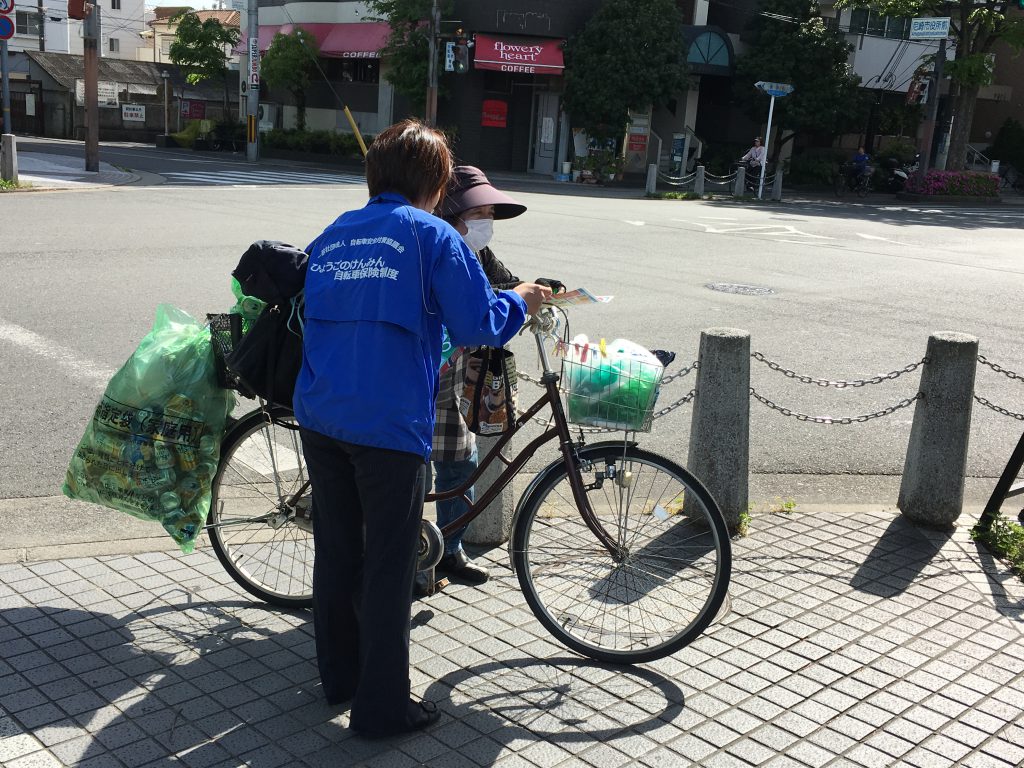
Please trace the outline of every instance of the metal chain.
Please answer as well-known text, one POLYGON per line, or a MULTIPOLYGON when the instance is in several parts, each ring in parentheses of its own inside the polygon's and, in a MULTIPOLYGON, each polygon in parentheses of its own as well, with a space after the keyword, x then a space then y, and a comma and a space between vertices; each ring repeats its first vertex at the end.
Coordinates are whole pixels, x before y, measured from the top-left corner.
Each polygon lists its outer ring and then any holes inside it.
POLYGON ((658 171, 658 179, 666 183, 681 185, 687 184, 696 178, 696 174, 693 173, 682 176, 672 176, 658 171))
POLYGON ((823 424, 835 424, 846 425, 858 422, 863 422, 889 415, 912 404, 923 396, 920 392, 909 398, 900 401, 894 405, 873 413, 849 417, 812 416, 796 412, 778 405, 761 395, 750 387, 750 395, 770 408, 779 412, 786 416, 791 416, 800 421, 806 421, 823 424))
POLYGON ((997 405, 982 397, 976 394, 972 397, 980 404, 987 407, 1000 414, 1014 418, 1014 419, 1024 421, 1024 414, 1016 413, 997 405))
POLYGON ((765 364, 771 369, 782 373, 786 376, 807 384, 814 384, 821 387, 833 387, 837 388, 860 387, 870 384, 877 384, 887 380, 893 380, 906 373, 910 373, 929 361, 927 357, 917 362, 886 374, 878 375, 869 379, 848 381, 820 379, 800 374, 795 371, 787 369, 765 357, 762 353, 756 351, 751 353, 751 357, 765 364))
POLYGON ((1011 379, 1020 380, 1024 380, 1024 376, 1004 368, 995 363, 991 362, 981 354, 977 354, 977 361, 997 372, 1002 373, 1011 379))
POLYGON ((666 415, 676 409, 692 401, 696 394, 696 389, 691 389, 689 393, 670 405, 663 408, 653 413, 652 419, 657 419, 666 415))
POLYGON ((718 176, 705 172, 706 179, 710 179, 724 181, 731 181, 735 179, 737 175, 735 171, 727 175, 723 176, 718 176))

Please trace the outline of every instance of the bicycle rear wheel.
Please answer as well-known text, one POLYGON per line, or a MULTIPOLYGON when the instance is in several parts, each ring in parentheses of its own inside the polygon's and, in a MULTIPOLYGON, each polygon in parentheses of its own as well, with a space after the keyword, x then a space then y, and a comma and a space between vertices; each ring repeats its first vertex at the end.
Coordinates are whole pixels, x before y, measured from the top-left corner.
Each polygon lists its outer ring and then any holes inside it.
POLYGON ((631 664, 654 660, 671 654, 693 641, 713 620, 727 595, 731 567, 731 547, 727 526, 712 496, 691 473, 668 459, 632 446, 608 444, 583 450, 581 474, 594 515, 619 546, 614 558, 587 527, 575 504, 565 467, 559 461, 523 501, 513 532, 512 558, 524 596, 539 621, 562 643, 581 654, 605 662, 631 664))
POLYGON ((219 467, 212 486, 212 500, 207 529, 213 548, 226 570, 241 587, 261 600, 286 607, 306 607, 311 604, 314 549, 310 514, 311 495, 298 432, 290 409, 272 408, 270 422, 261 410, 241 418, 224 439, 219 467), (288 502, 305 485, 305 491, 293 504, 288 502))

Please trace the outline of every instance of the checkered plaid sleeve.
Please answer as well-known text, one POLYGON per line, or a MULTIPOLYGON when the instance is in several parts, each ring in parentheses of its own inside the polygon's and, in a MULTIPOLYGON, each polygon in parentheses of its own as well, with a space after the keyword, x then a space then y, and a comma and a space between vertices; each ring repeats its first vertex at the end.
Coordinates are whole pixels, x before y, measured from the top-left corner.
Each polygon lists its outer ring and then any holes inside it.
POLYGON ((459 403, 462 393, 467 361, 470 350, 466 349, 449 369, 440 377, 436 407, 435 425, 432 442, 432 461, 459 461, 467 459, 475 446, 475 436, 468 428, 459 410, 459 403))

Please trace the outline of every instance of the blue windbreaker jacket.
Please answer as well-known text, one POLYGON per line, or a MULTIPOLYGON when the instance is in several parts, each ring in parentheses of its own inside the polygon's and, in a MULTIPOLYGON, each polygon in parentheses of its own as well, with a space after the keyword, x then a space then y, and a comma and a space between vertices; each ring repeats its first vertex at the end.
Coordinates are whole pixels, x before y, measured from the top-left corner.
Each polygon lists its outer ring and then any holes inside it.
POLYGON ((364 208, 343 214, 308 246, 309 262, 305 286, 304 356, 293 402, 297 422, 305 428, 351 443, 417 454, 430 459, 443 323, 456 345, 503 346, 519 330, 526 318, 525 301, 512 291, 493 292, 476 257, 453 228, 444 221, 414 207, 401 195, 386 194, 371 198, 364 208))

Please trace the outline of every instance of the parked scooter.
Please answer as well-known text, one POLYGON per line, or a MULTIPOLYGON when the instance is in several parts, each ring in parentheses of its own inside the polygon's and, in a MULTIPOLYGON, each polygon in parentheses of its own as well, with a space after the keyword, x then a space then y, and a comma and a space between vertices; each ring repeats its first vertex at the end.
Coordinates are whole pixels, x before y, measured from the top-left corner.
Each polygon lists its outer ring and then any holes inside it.
POLYGON ((916 153, 913 163, 900 163, 898 159, 890 157, 883 160, 881 164, 882 174, 881 190, 887 192, 895 194, 903 190, 910 174, 918 169, 920 155, 916 153))

